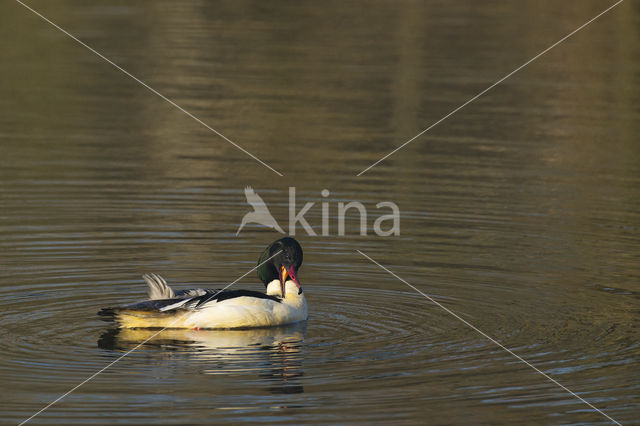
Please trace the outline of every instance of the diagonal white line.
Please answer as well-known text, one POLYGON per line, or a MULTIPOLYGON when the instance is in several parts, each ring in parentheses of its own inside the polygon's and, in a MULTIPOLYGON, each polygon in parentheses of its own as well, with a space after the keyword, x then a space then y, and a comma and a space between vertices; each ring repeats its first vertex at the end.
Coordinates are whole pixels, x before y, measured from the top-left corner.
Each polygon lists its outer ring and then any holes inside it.
MULTIPOLYGON (((179 318, 170 324, 152 335, 107 365, 91 375, 62 395, 51 402, 28 418, 19 423, 19 426, 23 425, 31 420, 76 390, 80 387, 94 378, 146 343, 159 334, 169 328, 179 320, 179 318)), ((214 294, 213 297, 233 285, 268 261, 282 252, 282 249, 247 272, 214 294)))
POLYGON ((283 252, 282 251, 281 249, 264 261, 260 263, 254 268, 244 274, 237 279, 233 282, 222 289, 218 291, 212 295, 203 302, 202 301, 203 304, 207 302, 213 298, 218 294, 237 282, 255 270, 268 261, 272 259, 279 254, 283 252))
POLYGON ((389 157, 445 120, 495 87, 537 59, 569 38, 624 1, 620 0, 609 7, 553 44, 542 51, 535 56, 518 67, 461 105, 454 109, 422 131, 393 150, 360 172, 355 176, 360 176, 389 157))
POLYGON ((14 0, 18 3, 60 31, 102 59, 107 62, 126 75, 185 114, 223 139, 238 149, 275 173, 281 177, 284 175, 264 162, 256 156, 209 125, 175 102, 141 80, 94 49, 67 31, 62 28, 40 13, 24 3, 20 0, 14 0))
POLYGON ((414 286, 369 256, 359 250, 356 250, 358 253, 390 274, 394 277, 402 282, 454 317, 462 322, 499 347, 543 376, 602 415, 614 423, 620 426, 620 423, 560 383, 518 355, 470 323, 466 320, 414 286))

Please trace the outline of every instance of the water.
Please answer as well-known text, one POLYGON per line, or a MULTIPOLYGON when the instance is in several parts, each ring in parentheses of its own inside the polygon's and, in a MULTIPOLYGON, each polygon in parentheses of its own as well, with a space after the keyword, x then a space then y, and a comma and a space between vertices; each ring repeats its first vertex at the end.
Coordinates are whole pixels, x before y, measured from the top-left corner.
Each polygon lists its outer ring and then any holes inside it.
MULTIPOLYGON (((318 233, 322 229, 321 201, 330 203, 330 236, 310 237, 299 226, 296 234, 306 253, 300 277, 310 308, 309 323, 270 331, 164 331, 33 420, 49 424, 276 422, 489 423, 607 423, 607 419, 357 253, 363 251, 623 424, 637 422, 640 410, 638 372, 640 194, 638 6, 624 3, 361 177, 360 171, 604 9, 602 2, 571 4, 543 2, 369 3, 144 2, 34 2, 38 10, 284 174, 277 176, 15 3, 5 2, 0 15, 0 313, 1 418, 10 425, 23 420, 150 336, 145 330, 118 332, 95 316, 99 308, 143 299, 142 272, 159 272, 178 288, 227 284, 253 267, 263 247, 279 235, 256 225, 234 234, 248 207, 242 190, 251 184, 287 230, 288 186, 296 186, 298 209, 307 201, 317 203, 305 217, 318 233), (380 201, 395 201, 402 213, 400 236, 380 237, 371 230, 380 201), (350 215, 345 236, 337 235, 337 204, 357 200, 367 206, 369 234, 358 235, 358 220, 350 215)), ((253 274, 235 286, 259 290, 253 274)))

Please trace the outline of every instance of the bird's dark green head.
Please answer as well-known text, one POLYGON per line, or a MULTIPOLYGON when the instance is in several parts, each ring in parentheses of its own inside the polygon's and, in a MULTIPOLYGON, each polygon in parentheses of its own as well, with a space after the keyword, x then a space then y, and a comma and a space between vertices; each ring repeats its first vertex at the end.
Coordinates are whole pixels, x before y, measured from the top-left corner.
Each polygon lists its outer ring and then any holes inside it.
POLYGON ((297 278, 297 274, 302 264, 303 258, 303 252, 299 243, 293 238, 289 237, 285 237, 270 244, 263 252, 258 261, 259 266, 257 272, 260 279, 266 287, 272 280, 279 279, 283 298, 285 294, 285 283, 288 277, 298 286, 298 294, 303 293, 300 284, 297 278))

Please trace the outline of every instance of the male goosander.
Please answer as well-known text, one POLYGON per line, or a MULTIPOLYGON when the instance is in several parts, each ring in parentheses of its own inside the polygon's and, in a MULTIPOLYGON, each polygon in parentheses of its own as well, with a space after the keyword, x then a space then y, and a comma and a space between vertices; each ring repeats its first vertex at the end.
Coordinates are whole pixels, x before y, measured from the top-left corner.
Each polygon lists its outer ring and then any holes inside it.
POLYGON ((296 276, 302 263, 303 255, 301 246, 294 238, 286 237, 271 243, 259 257, 257 272, 260 279, 266 287, 266 293, 248 290, 228 290, 196 289, 173 291, 162 277, 152 274, 143 276, 149 287, 149 300, 127 306, 102 309, 98 314, 116 320, 122 328, 170 328, 215 329, 247 328, 277 326, 306 320, 308 316, 307 305, 301 286, 296 276))

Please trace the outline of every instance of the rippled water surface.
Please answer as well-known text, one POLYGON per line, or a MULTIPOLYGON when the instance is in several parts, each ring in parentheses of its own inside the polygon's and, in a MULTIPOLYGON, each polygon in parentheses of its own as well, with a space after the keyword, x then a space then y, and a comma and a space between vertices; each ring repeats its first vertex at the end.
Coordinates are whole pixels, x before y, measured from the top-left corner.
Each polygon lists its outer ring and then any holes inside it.
MULTIPOLYGON (((134 351, 32 420, 34 424, 149 423, 185 424, 222 422, 504 424, 606 424, 610 420, 461 322, 466 320, 622 424, 640 422, 638 367, 640 320, 640 63, 638 35, 640 8, 630 1, 622 4, 360 177, 356 174, 607 7, 608 2, 330 2, 30 1, 31 6, 282 173, 279 177, 15 2, 0 5, 0 381, 2 422, 17 424, 130 350, 134 351), (296 187, 296 210, 315 202, 305 217, 318 235, 322 230, 322 201, 328 205, 328 235, 311 236, 299 225, 296 234, 306 253, 300 276, 311 312, 308 322, 282 328, 238 331, 118 330, 96 317, 100 308, 144 299, 143 272, 157 272, 177 288, 227 285, 253 267, 262 249, 280 234, 254 224, 235 234, 246 211, 245 186, 254 187, 283 227, 288 230, 289 186, 296 187), (390 210, 375 207, 381 201, 394 201, 401 211, 400 236, 377 236, 373 221, 390 210), (338 202, 361 201, 368 211, 368 235, 360 235, 355 210, 348 212, 345 236, 338 236, 338 202), (356 252, 361 250, 442 305, 436 305, 356 252)), ((253 273, 234 286, 258 290, 262 287, 253 273)))

